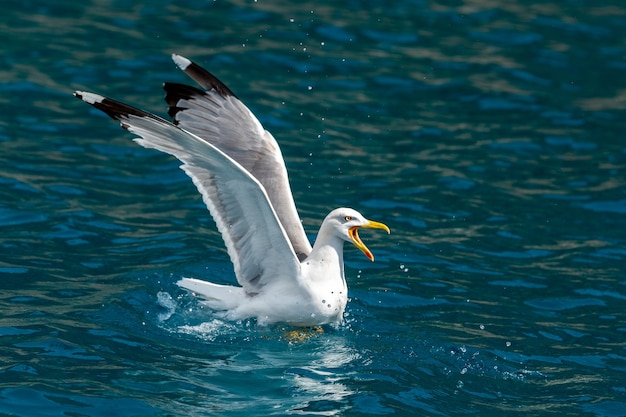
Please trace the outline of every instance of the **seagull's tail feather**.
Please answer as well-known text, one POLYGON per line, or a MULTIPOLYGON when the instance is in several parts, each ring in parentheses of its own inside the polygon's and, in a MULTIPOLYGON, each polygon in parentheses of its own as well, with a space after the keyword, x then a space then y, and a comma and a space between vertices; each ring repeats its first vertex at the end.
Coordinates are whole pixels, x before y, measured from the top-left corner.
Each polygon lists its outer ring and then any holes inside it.
POLYGON ((192 278, 184 278, 176 282, 178 286, 189 290, 206 299, 206 304, 211 308, 215 310, 233 310, 241 305, 245 298, 245 293, 242 287, 229 286, 216 284, 201 280, 192 278))

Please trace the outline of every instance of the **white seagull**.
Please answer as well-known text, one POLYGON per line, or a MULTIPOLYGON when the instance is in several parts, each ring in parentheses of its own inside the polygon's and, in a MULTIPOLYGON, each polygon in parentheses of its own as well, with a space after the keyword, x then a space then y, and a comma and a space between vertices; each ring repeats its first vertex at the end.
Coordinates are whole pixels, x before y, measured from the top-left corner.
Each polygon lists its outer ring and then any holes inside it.
POLYGON ((264 129, 252 112, 220 81, 206 70, 184 57, 174 54, 172 58, 176 65, 200 85, 203 89, 175 83, 165 83, 166 98, 173 123, 155 115, 94 93, 77 91, 74 95, 120 122, 122 127, 139 136, 135 141, 146 148, 153 148, 171 155, 182 161, 181 169, 193 180, 223 237, 239 286, 221 285, 193 278, 182 278, 177 284, 202 297, 204 302, 228 320, 255 318, 260 325, 281 322, 296 326, 315 326, 341 323, 347 300, 347 287, 344 274, 343 241, 350 241, 373 261, 373 255, 359 237, 358 228, 378 228, 389 232, 387 225, 369 220, 352 208, 338 208, 330 212, 322 223, 313 247, 309 244, 294 203, 282 154, 274 137, 264 129))

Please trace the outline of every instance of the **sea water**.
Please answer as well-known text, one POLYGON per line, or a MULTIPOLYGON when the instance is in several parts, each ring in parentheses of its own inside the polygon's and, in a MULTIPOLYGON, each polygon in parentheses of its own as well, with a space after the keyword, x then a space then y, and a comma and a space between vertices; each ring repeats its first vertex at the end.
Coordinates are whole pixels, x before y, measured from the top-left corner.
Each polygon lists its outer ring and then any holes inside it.
POLYGON ((455 1, 342 2, 226 1, 195 2, 43 1, 5 2, 0 20, 2 45, 0 141, 0 415, 10 416, 225 416, 235 415, 626 416, 626 141, 626 9, 621 1, 455 1), (246 103, 281 144, 302 221, 312 241, 324 215, 337 206, 350 206, 391 227, 392 235, 365 231, 360 234, 377 259, 373 264, 349 244, 345 254, 350 299, 343 324, 293 339, 288 326, 223 321, 175 283, 185 275, 231 285, 236 280, 224 245, 195 188, 172 157, 134 145, 131 133, 70 95, 76 89, 94 91, 166 116, 161 85, 166 81, 193 83, 170 61, 170 53, 186 55, 216 74, 246 103))

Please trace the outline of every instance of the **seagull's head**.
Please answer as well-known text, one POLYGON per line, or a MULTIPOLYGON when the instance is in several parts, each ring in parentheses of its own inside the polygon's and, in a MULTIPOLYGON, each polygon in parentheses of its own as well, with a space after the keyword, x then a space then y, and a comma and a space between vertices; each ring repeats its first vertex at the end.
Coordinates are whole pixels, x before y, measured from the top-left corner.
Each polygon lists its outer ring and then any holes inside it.
POLYGON ((361 240, 358 233, 359 228, 366 228, 381 229, 390 234, 390 230, 385 224, 366 219, 362 214, 355 210, 350 208, 339 208, 332 211, 327 217, 341 238, 352 243, 363 252, 369 260, 374 261, 374 256, 364 243, 361 240))

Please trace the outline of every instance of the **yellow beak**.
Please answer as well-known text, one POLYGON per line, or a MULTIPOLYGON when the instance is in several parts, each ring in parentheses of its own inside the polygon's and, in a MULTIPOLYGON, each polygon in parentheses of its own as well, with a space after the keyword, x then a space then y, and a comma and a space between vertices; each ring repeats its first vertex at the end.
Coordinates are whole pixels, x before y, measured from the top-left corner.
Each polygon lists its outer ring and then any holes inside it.
POLYGON ((347 231, 354 244, 358 248, 365 254, 365 256, 373 262, 374 260, 374 256, 364 243, 360 239, 358 232, 359 227, 366 228, 384 229, 389 235, 390 230, 385 224, 373 221, 367 221, 369 222, 361 226, 356 226, 352 227, 347 231))

